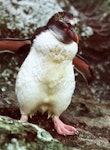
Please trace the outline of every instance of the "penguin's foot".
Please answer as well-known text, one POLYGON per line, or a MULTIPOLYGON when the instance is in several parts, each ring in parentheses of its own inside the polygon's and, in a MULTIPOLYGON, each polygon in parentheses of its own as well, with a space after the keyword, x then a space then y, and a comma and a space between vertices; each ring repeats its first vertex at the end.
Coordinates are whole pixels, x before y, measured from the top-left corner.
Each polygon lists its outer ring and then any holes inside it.
POLYGON ((28 116, 23 114, 23 116, 22 114, 20 120, 24 122, 27 122, 28 120, 28 116))
POLYGON ((72 126, 64 124, 59 118, 58 116, 54 116, 53 119, 54 126, 58 134, 65 135, 65 136, 68 135, 78 135, 78 131, 76 130, 77 129, 72 126))

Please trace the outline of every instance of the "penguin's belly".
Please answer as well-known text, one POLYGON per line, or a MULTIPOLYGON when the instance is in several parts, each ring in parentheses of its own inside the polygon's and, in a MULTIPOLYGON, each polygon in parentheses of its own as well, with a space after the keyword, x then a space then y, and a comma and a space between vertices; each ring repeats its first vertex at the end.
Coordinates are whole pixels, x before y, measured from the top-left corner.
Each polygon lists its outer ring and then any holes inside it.
POLYGON ((49 65, 50 63, 47 65, 48 64, 45 65, 46 69, 44 70, 39 68, 39 66, 34 67, 30 67, 34 69, 29 69, 27 65, 25 68, 25 65, 21 67, 21 69, 18 75, 18 77, 16 83, 16 90, 18 101, 20 105, 21 113, 28 114, 34 114, 37 110, 43 112, 47 111, 49 115, 57 115, 59 116, 68 106, 70 104, 73 91, 74 91, 75 85, 73 70, 73 66, 71 64, 67 65, 68 64, 57 65, 53 64, 49 65), (27 71, 30 70, 30 73, 28 74, 25 72, 29 72, 27 71))

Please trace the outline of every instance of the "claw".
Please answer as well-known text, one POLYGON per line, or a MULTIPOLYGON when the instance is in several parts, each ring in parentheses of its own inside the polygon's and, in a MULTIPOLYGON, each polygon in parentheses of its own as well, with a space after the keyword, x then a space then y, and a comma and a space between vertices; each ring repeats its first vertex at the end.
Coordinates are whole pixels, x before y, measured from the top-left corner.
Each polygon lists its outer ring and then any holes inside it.
POLYGON ((73 133, 77 136, 79 136, 79 132, 77 130, 73 133))

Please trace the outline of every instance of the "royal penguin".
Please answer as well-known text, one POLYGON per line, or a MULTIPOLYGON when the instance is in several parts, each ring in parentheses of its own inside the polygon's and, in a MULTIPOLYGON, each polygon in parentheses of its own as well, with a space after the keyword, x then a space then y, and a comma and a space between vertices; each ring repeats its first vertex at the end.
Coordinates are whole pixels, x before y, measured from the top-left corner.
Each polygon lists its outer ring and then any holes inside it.
POLYGON ((72 126, 66 124, 61 121, 60 116, 68 107, 70 105, 72 97, 75 87, 75 82, 74 67, 72 62, 76 55, 78 50, 78 45, 79 39, 77 34, 75 30, 75 22, 73 14, 66 12, 59 12, 52 16, 49 20, 46 26, 42 27, 36 31, 32 38, 32 44, 29 53, 21 66, 17 76, 15 89, 20 109, 21 116, 20 121, 28 121, 28 117, 34 115, 38 111, 43 113, 47 112, 49 117, 51 117, 55 128, 58 134, 65 135, 73 135, 78 134, 77 129, 72 126))

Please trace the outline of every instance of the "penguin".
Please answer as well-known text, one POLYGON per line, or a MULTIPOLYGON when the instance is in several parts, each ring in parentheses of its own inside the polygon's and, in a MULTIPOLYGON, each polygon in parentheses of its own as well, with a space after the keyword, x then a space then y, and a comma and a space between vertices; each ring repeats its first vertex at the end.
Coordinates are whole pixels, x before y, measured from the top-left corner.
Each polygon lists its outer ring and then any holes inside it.
POLYGON ((52 16, 49 20, 46 26, 44 26, 42 30, 34 34, 32 39, 33 39, 29 54, 24 61, 19 71, 17 76, 15 90, 20 109, 21 115, 20 121, 28 121, 28 117, 34 115, 35 112, 39 111, 43 113, 47 112, 49 117, 51 117, 55 128, 58 134, 63 135, 74 135, 78 134, 77 129, 72 126, 66 124, 61 121, 60 116, 68 107, 70 105, 72 96, 75 88, 75 79, 72 62, 73 58, 76 56, 78 49, 78 43, 79 41, 78 36, 75 31, 75 24, 73 14, 66 12, 59 12, 52 16))

